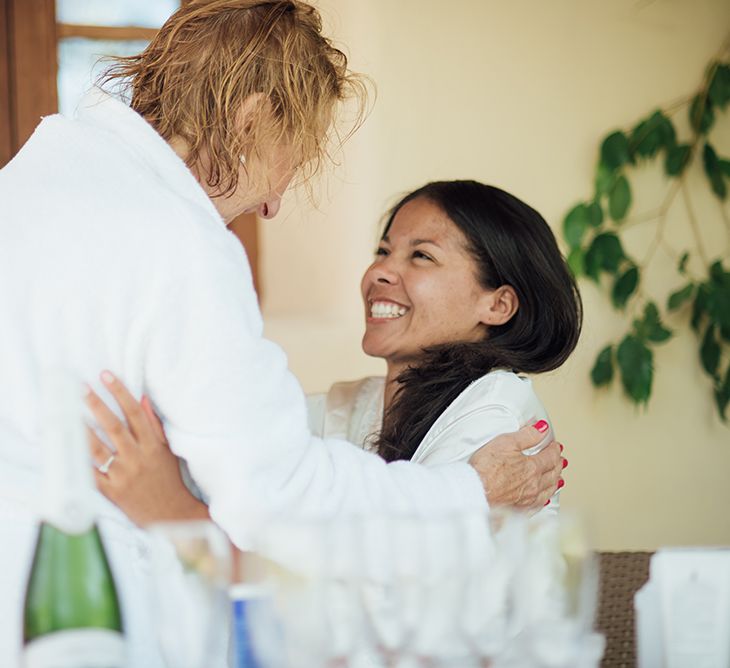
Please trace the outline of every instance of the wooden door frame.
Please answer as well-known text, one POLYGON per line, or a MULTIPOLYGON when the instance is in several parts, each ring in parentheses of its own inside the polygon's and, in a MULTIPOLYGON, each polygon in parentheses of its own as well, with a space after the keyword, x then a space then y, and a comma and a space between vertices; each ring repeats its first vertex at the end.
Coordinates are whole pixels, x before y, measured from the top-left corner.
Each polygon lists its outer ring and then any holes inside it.
POLYGON ((5 164, 30 136, 42 117, 57 112, 57 80, 55 0, 0 0, 0 27, 2 31, 0 38, 0 89, 3 93, 0 103, 0 122, 3 126, 0 132, 0 164, 5 164))
POLYGON ((10 32, 9 21, 9 0, 0 0, 0 167, 8 162, 14 153, 13 146, 13 115, 11 111, 10 54, 9 36, 10 32))

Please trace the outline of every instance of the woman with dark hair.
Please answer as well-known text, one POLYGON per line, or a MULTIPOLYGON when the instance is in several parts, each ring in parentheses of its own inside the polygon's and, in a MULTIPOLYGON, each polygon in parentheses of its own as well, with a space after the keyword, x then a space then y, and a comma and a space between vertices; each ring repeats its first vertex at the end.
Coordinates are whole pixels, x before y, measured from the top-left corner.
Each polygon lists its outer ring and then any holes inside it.
POLYGON ((512 431, 533 420, 547 420, 547 414, 524 375, 554 370, 564 362, 575 347, 581 330, 582 312, 579 293, 549 227, 538 212, 505 191, 473 181, 432 182, 403 197, 390 212, 374 261, 362 279, 362 294, 367 317, 362 349, 369 355, 386 359, 387 376, 334 385, 327 394, 308 398, 312 430, 328 437, 341 436, 379 453, 386 461, 410 460, 434 465, 468 459, 483 439, 512 431))
MULTIPOLYGON (((140 54, 116 60, 101 84, 82 99, 74 116, 48 115, 13 159, 0 170, 0 371, 0 542, 13 547, 0 551, 0 655, 3 667, 20 665, 24 581, 36 536, 39 491, 43 489, 43 419, 42 380, 45 370, 63 368, 102 391, 125 383, 133 396, 150 395, 163 418, 171 446, 166 454, 176 469, 172 451, 186 460, 195 479, 209 494, 211 515, 239 546, 248 546, 270 517, 284 515, 293 519, 391 507, 394 502, 420 509, 422 498, 446 508, 484 508, 497 500, 524 506, 541 505, 555 487, 560 469, 556 443, 533 459, 520 453, 540 436, 532 428, 500 440, 466 463, 435 470, 404 463, 389 465, 356 447, 311 436, 304 397, 279 347, 266 340, 248 261, 238 240, 227 227, 239 214, 256 212, 262 220, 274 217, 291 179, 307 181, 328 158, 340 108, 350 98, 362 109, 363 79, 349 70, 346 55, 323 34, 320 14, 312 4, 298 0, 209 0, 181 3, 140 54), (495 462, 513 463, 508 475, 495 462)), ((154 543, 108 500, 94 497, 93 508, 106 541, 124 613, 129 666, 162 667, 147 599, 154 543)), ((99 450, 97 484, 108 497, 138 486, 155 495, 135 467, 133 450, 118 442, 118 451, 99 450)), ((75 662, 58 648, 76 646, 64 636, 48 640, 44 651, 68 666, 75 662)), ((158 460, 144 449, 142 460, 153 468, 158 460)))
MULTIPOLYGON (((431 182, 406 196, 392 209, 373 262, 361 280, 367 327, 361 344, 367 354, 386 359, 387 376, 335 384, 328 393, 308 397, 310 428, 315 435, 346 440, 376 452, 388 461, 407 460, 432 465, 466 461, 488 440, 533 423, 548 436, 548 415, 524 374, 548 371, 559 367, 574 349, 580 333, 582 312, 579 293, 547 223, 535 210, 501 189, 472 181, 431 182)), ((170 518, 169 508, 189 508, 200 516, 207 510, 194 500, 181 483, 175 459, 152 458, 144 442, 140 449, 125 448, 125 443, 144 441, 132 419, 131 432, 118 422, 110 440, 133 456, 134 476, 112 490, 114 502, 140 523, 170 518)), ((124 407, 135 403, 118 383, 109 389, 124 407)), ((91 406, 101 424, 106 424, 108 411, 94 395, 91 406)), ((100 462, 108 451, 95 437, 96 456, 100 462)), ((146 442, 165 439, 160 428, 155 437, 147 430, 146 442)), ((142 400, 149 416, 153 417, 149 402, 142 400)))

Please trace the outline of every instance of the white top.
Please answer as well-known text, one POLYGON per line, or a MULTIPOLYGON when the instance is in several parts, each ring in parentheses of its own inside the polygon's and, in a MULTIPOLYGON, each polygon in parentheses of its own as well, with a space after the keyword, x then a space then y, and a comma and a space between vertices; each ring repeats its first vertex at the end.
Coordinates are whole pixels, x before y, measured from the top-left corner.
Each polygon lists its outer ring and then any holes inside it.
MULTIPOLYGON (((511 432, 542 419, 550 422, 548 414, 533 389, 531 379, 503 370, 494 370, 468 385, 435 421, 416 450, 411 461, 433 466, 467 461, 476 450, 498 435, 511 432)), ((324 437, 345 439, 371 451, 382 423, 385 379, 381 377, 367 377, 359 380, 334 384, 326 394, 315 394, 307 397, 311 432, 324 437)), ((557 493, 548 507, 551 511, 557 510, 557 493)), ((551 427, 549 438, 543 439, 545 444, 554 437, 551 427)), ((527 453, 534 454, 541 448, 535 447, 527 453)))
MULTIPOLYGON (((308 429, 304 396, 279 347, 262 338, 262 322, 245 253, 235 236, 228 231, 208 197, 178 156, 141 117, 119 102, 95 90, 82 104, 77 117, 47 116, 17 156, 0 173, 0 398, 0 541, 13 549, 1 549, 0 652, 4 666, 17 666, 22 596, 37 520, 34 503, 40 492, 39 373, 44 366, 67 366, 101 392, 97 374, 106 367, 118 374, 136 396, 147 393, 161 412, 173 451, 187 460, 193 476, 210 499, 211 514, 240 546, 248 544, 256 527, 277 513, 316 515, 364 511, 369 508, 486 507, 480 482, 473 468, 462 463, 431 469, 402 462, 386 465, 380 458, 339 441, 313 438, 308 429)), ((131 645, 130 666, 159 667, 147 601, 149 566, 146 538, 118 510, 99 496, 99 513, 122 598, 131 645)))

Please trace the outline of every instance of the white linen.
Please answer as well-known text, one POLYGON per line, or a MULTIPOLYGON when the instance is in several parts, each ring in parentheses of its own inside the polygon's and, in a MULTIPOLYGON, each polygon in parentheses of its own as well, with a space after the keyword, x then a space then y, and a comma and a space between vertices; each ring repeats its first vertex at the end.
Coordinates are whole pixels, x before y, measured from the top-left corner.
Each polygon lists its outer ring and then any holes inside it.
MULTIPOLYGON (((387 465, 379 458, 338 441, 313 438, 308 430, 304 397, 279 348, 262 338, 261 316, 244 252, 186 166, 146 122, 124 104, 96 91, 85 100, 76 119, 48 116, 16 157, 0 173, 0 403, 0 538, 1 542, 0 651, 4 666, 17 666, 23 589, 29 562, 40 477, 38 382, 41 367, 66 365, 102 393, 97 374, 106 367, 117 373, 137 397, 147 392, 161 412, 173 451, 185 458, 195 479, 209 497, 212 516, 241 547, 248 544, 256 528, 276 514, 321 515, 379 509, 486 508, 480 482, 472 468, 462 463, 430 469, 401 462, 387 465)), ((149 587, 146 537, 114 507, 99 496, 99 512, 119 586, 131 645, 130 666, 161 667, 154 645, 153 627, 144 598, 149 587)))

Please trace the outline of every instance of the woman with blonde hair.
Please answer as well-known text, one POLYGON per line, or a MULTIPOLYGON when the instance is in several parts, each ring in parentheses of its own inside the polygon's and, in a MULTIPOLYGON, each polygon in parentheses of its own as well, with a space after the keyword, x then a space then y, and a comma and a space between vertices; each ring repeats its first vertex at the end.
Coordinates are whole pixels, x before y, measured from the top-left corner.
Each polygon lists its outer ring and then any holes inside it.
MULTIPOLYGON (((225 225, 245 211, 271 219, 296 171, 311 176, 326 155, 327 135, 340 101, 361 93, 361 81, 347 70, 346 56, 322 35, 318 11, 296 0, 214 0, 183 5, 166 23, 142 54, 122 60, 104 78, 105 89, 128 94, 129 104, 96 88, 83 100, 75 117, 48 116, 0 175, 0 367, 5 382, 0 385, 0 540, 14 548, 0 552, 2 579, 0 653, 6 666, 19 665, 21 597, 37 520, 34 504, 41 484, 39 381, 43 368, 64 366, 104 393, 98 370, 111 368, 135 395, 149 394, 162 415, 173 452, 186 459, 198 485, 209 495, 211 516, 243 548, 265 520, 281 512, 295 517, 398 507, 415 509, 435 499, 445 508, 487 507, 485 500, 527 506, 543 504, 556 487, 561 465, 556 443, 530 459, 520 452, 542 438, 535 430, 525 430, 476 453, 471 465, 460 463, 429 470, 410 463, 390 463, 338 440, 313 438, 308 428, 305 399, 280 349, 263 338, 261 317, 245 253, 225 225)), ((129 643, 128 665, 157 668, 161 663, 148 610, 149 540, 112 504, 99 496, 97 512, 119 588, 129 643)), ((112 454, 104 464, 111 485, 126 464, 112 454)), ((113 387, 116 378, 104 373, 106 385, 113 387)))

